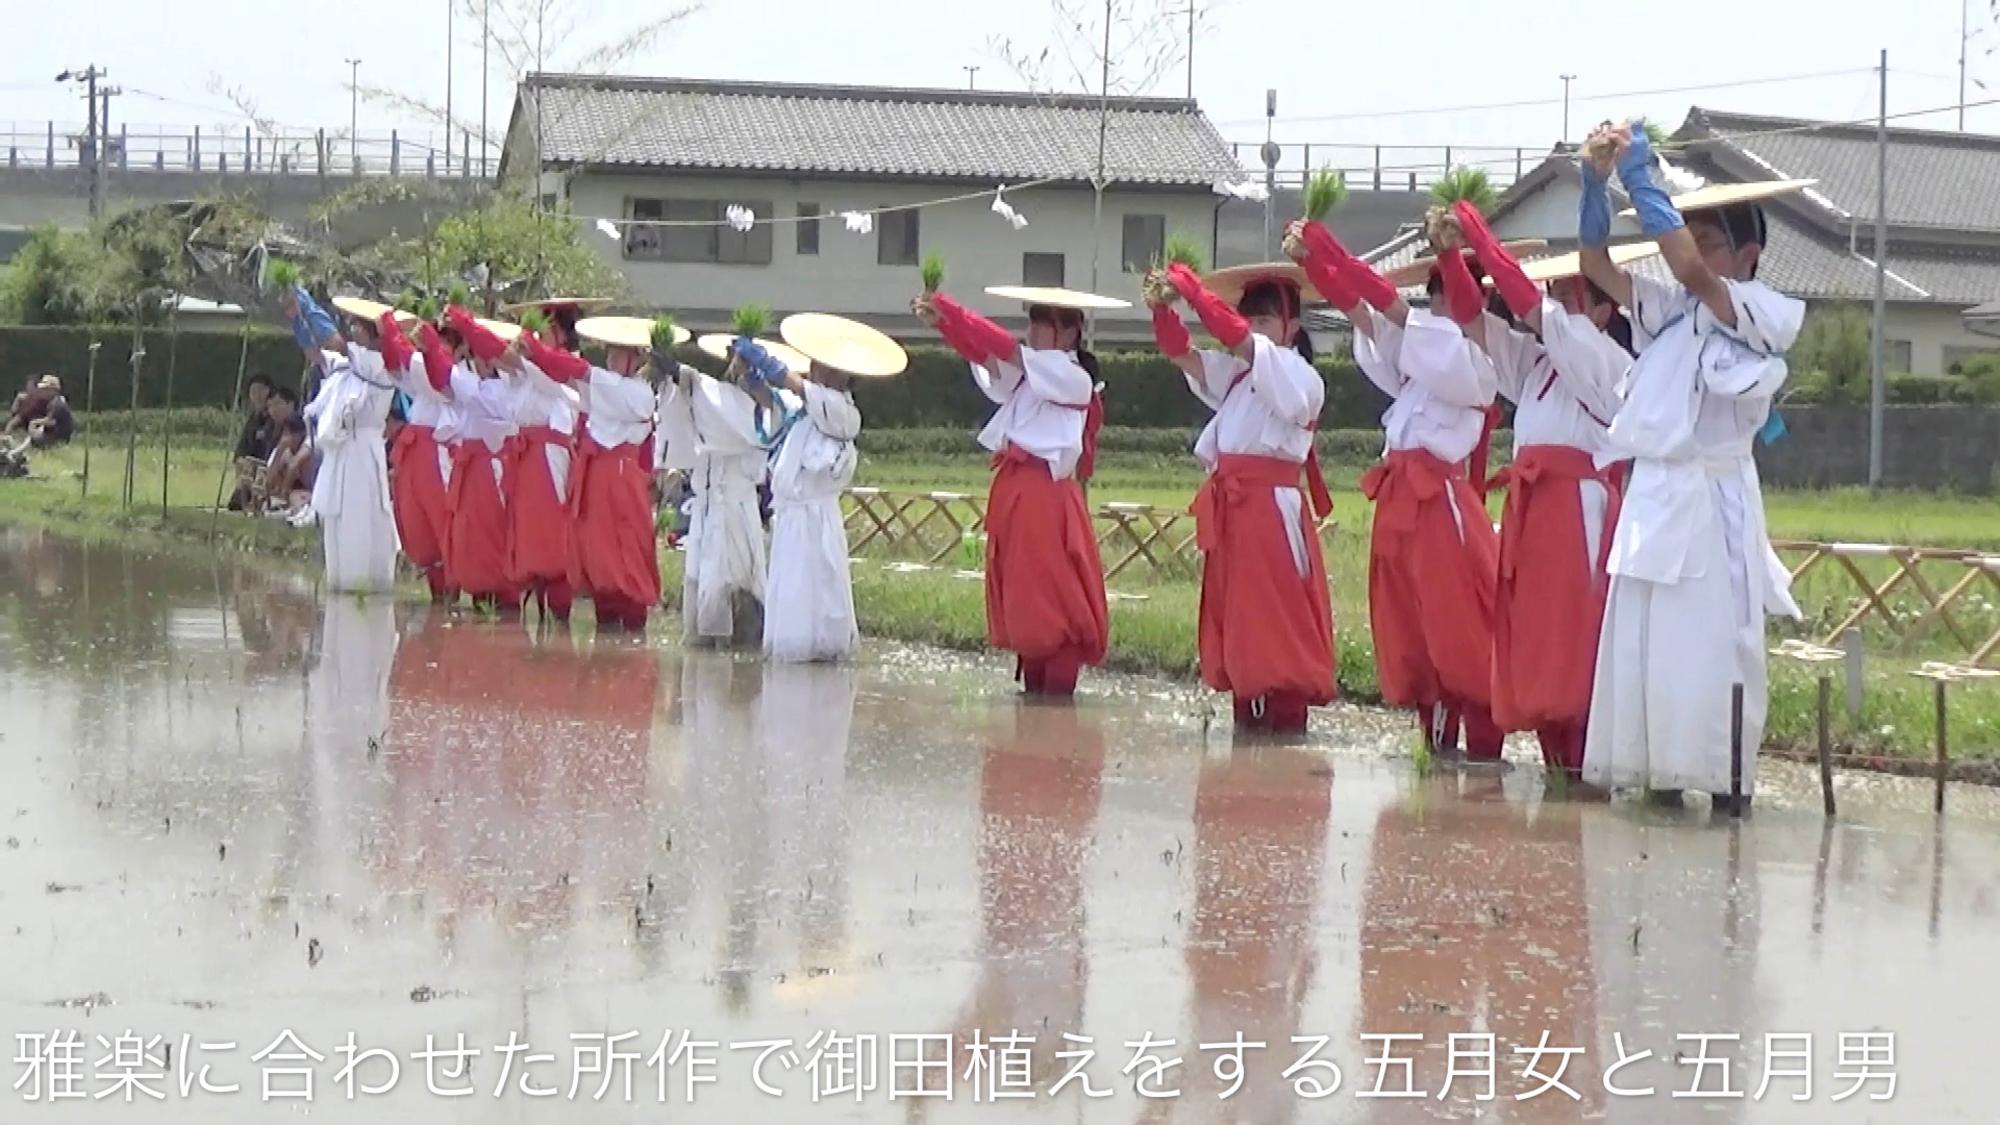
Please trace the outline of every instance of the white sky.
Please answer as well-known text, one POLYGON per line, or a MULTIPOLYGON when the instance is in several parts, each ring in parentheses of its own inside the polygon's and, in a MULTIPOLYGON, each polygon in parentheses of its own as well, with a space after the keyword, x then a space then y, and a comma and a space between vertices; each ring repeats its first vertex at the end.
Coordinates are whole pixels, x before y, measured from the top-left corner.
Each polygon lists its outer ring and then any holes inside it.
MULTIPOLYGON (((1393 4, 1348 0, 1214 0, 1195 48, 1195 96, 1227 140, 1262 141, 1265 88, 1279 90, 1278 138, 1291 142, 1545 147, 1561 133, 1560 73, 1575 73, 1572 137, 1603 116, 1646 114, 1676 126, 1691 102, 1724 109, 1839 119, 1873 114, 1877 49, 1889 49, 1891 113, 1956 104, 1960 0, 1700 0, 1511 4, 1461 0, 1393 4), (1836 71, 1855 72, 1821 79, 1636 97, 1603 95, 1836 71), (1526 107, 1409 115, 1411 108, 1544 100, 1526 107)), ((447 0, 355 0, 290 6, 261 0, 79 0, 13 26, 12 49, 0 55, 0 95, 15 131, 39 137, 48 119, 80 124, 84 110, 73 88, 50 81, 64 67, 103 66, 127 94, 113 102, 114 118, 129 126, 243 124, 211 80, 248 89, 265 115, 295 127, 344 127, 350 110, 343 57, 360 56, 363 83, 380 82, 443 101, 447 0)), ((1054 34, 1051 0, 711 0, 624 71, 686 77, 959 87, 974 64, 980 88, 1019 88, 989 43, 996 34, 1039 46, 1054 34)), ((580 32, 547 52, 553 70, 636 21, 631 13, 665 7, 659 0, 550 0, 580 32)), ((1973 12, 1970 74, 1994 88, 1968 87, 1969 100, 2000 97, 2000 34, 1986 30, 1989 0, 1968 0, 1973 12)), ((479 28, 460 17, 453 87, 460 118, 477 119, 479 28)), ((424 127, 414 115, 363 102, 358 115, 363 131, 424 127)), ((495 55, 490 107, 495 133, 507 117, 512 91, 495 55)), ((2000 133, 2000 104, 1969 111, 1969 128, 2000 133)), ((1175 66, 1151 92, 1184 95, 1186 67, 1175 66)), ((1951 128, 1956 116, 1946 113, 1904 123, 1951 128)), ((1120 0, 1150 11, 1159 0, 1120 0)))

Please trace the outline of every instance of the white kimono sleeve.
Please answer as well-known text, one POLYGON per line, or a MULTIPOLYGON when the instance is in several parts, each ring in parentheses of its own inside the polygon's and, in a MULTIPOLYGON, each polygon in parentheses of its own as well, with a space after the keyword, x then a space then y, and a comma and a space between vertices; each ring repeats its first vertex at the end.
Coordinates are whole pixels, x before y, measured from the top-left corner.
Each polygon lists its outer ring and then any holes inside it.
POLYGON ((1371 383, 1391 397, 1399 396, 1407 380, 1399 367, 1405 330, 1365 303, 1355 309, 1355 315, 1366 319, 1368 331, 1364 332, 1358 324, 1353 334, 1353 351, 1357 364, 1371 383))
POLYGON ((1212 410, 1219 411, 1236 379, 1250 366, 1233 353, 1211 350, 1199 350, 1195 354, 1202 368, 1200 379, 1183 372, 1191 392, 1212 410))
POLYGON ((1464 336, 1458 325, 1447 318, 1419 310, 1412 310, 1404 333, 1400 369, 1409 380, 1419 383, 1429 394, 1445 404, 1463 408, 1484 408, 1493 401, 1496 381, 1493 362, 1464 336))
POLYGON ((1737 322, 1734 327, 1723 324, 1704 305, 1696 310, 1696 330, 1702 341, 1700 372, 1705 391, 1731 397, 1766 398, 1774 396, 1785 381, 1789 370, 1783 356, 1797 337, 1803 322, 1804 302, 1783 295, 1756 281, 1743 283, 1727 281, 1737 322))
MULTIPOLYGON (((1489 312, 1484 314, 1485 351, 1490 358, 1495 375, 1495 387, 1498 394, 1518 404, 1525 393, 1539 392, 1550 357, 1548 349, 1530 333, 1519 331, 1489 312)), ((1543 301, 1544 324, 1553 302, 1543 301)))
POLYGON ((1289 352, 1298 365, 1282 363, 1279 346, 1263 336, 1252 334, 1254 361, 1251 367, 1250 386, 1258 401, 1272 414, 1283 421, 1299 427, 1312 427, 1323 404, 1324 389, 1317 372, 1295 352, 1289 352), (1311 375, 1310 381, 1297 375, 1297 366, 1304 366, 1311 375))
POLYGON ((1543 341, 1561 384, 1592 416, 1602 421, 1614 418, 1621 404, 1619 390, 1633 358, 1617 343, 1596 327, 1588 318, 1568 313, 1554 300, 1545 300, 1542 307, 1543 341))
POLYGON ((992 368, 979 364, 969 364, 976 386, 994 403, 1004 405, 1023 382, 1025 375, 1023 370, 1008 363, 996 361, 992 368))
MULTIPOLYGON (((661 384, 656 405, 658 422, 655 438, 656 465, 666 469, 691 470, 696 462, 698 439, 692 403, 692 389, 702 374, 690 366, 681 365, 675 378, 661 384)), ((589 403, 591 393, 586 385, 585 402, 589 403)), ((593 369, 591 383, 598 377, 593 369)))
POLYGON ((851 442, 859 435, 862 422, 860 412, 850 396, 815 383, 806 383, 804 389, 804 407, 808 421, 823 434, 836 441, 851 442))
POLYGON ((1635 333, 1635 345, 1641 352, 1670 325, 1686 313, 1691 296, 1687 290, 1676 282, 1659 280, 1630 274, 1633 293, 1630 309, 1635 333))

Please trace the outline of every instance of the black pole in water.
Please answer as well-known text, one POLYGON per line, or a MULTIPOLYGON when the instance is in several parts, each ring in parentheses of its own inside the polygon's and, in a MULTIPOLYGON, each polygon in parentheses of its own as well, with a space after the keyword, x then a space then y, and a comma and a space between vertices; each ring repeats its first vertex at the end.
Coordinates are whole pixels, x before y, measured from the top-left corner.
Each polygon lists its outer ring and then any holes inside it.
POLYGON ((1830 818, 1836 815, 1836 807, 1830 758, 1830 704, 1831 678, 1823 674, 1818 680, 1818 758, 1825 816, 1830 818))
POLYGON ((1947 709, 1946 702, 1947 682, 1941 678, 1935 681, 1935 695, 1936 771, 1934 809, 1939 815, 1944 811, 1948 763, 1947 709))
POLYGON ((1740 819, 1743 809, 1743 687, 1740 683, 1732 686, 1731 719, 1731 803, 1730 816, 1740 819))

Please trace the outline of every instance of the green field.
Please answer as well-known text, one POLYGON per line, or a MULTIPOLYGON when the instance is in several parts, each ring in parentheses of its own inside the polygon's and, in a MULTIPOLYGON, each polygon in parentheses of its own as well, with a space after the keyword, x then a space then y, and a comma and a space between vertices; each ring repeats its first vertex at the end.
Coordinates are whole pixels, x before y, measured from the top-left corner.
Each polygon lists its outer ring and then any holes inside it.
MULTIPOLYGON (((175 450, 161 515, 161 448, 151 426, 143 426, 134 475, 134 507, 121 503, 126 438, 100 429, 91 455, 89 495, 82 491, 83 448, 76 446, 36 457, 34 480, 0 482, 0 518, 101 533, 206 537, 223 455, 214 433, 219 424, 211 418, 175 450)), ((1768 493, 1767 507, 1773 538, 1898 543, 2000 551, 2000 527, 1991 502, 1981 498, 1836 490, 1768 493)), ((1961 660, 1965 649, 1937 630, 1913 643, 1903 642, 1872 619, 1864 627, 1869 653, 1867 698, 1860 722, 1850 724, 1837 704, 1834 728, 1844 754, 1922 757, 1931 754, 1931 685, 1907 674, 1925 660, 1961 660)), ((895 572, 871 556, 855 569, 856 598, 865 633, 976 650, 985 641, 981 583, 953 575, 952 565, 976 567, 966 558, 920 573, 895 572)), ((1134 568, 1114 580, 1113 622, 1111 666, 1184 678, 1194 675, 1197 586, 1186 578, 1159 578, 1134 568)), ((1366 579, 1369 502, 1354 489, 1363 464, 1326 465, 1339 527, 1328 540, 1328 570, 1333 583, 1343 691, 1352 698, 1372 699, 1376 685, 1367 631, 1366 579)), ((1154 454, 1111 454, 1102 458, 1090 500, 1149 503, 1168 510, 1184 510, 1201 479, 1193 466, 1154 454)), ((864 455, 856 483, 897 491, 984 493, 990 471, 984 458, 969 454, 919 458, 864 455)), ((2000 758, 2000 687, 1973 685, 1953 690, 1951 719, 1955 757, 2000 758)), ((1856 605, 1857 587, 1833 566, 1820 566, 1794 588, 1809 617, 1803 625, 1773 622, 1772 641, 1792 636, 1817 637, 1856 605)), ((1773 660, 1771 737, 1797 745, 1811 741, 1814 724, 1813 676, 1787 661, 1773 660)), ((314 538, 282 525, 225 514, 217 523, 227 547, 311 557, 314 538)), ((1973 591, 1953 611, 1963 631, 1982 639, 2000 627, 2000 600, 1973 591)), ((670 601, 678 589, 678 555, 664 554, 670 601)), ((1907 591, 1892 602, 1900 613, 1913 614, 1919 605, 1907 591)), ((1862 567, 1873 578, 1884 574, 1884 563, 1872 559, 1862 567)))

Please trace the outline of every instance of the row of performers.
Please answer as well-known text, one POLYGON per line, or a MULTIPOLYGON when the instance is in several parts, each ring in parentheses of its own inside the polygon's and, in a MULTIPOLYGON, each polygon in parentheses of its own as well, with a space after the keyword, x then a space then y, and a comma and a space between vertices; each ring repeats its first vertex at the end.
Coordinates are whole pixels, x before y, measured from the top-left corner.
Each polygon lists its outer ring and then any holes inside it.
POLYGON ((852 378, 894 375, 907 365, 900 346, 866 325, 818 313, 789 317, 780 330, 789 344, 738 337, 704 337, 703 347, 729 359, 728 377, 719 380, 674 359, 674 348, 691 338, 684 328, 656 341, 653 322, 632 317, 580 316, 598 298, 543 301, 547 323, 540 332, 450 307, 433 323, 370 300, 336 297, 340 327, 301 289, 285 299, 295 334, 324 376, 305 414, 323 458, 311 502, 323 534, 328 584, 334 590, 385 590, 392 584, 398 550, 428 582, 434 598, 517 612, 531 598, 546 616, 567 622, 577 594, 590 598, 600 629, 642 630, 661 596, 653 489, 655 467, 683 472, 695 492, 683 591, 689 640, 757 645, 781 660, 841 659, 858 645, 839 496, 852 477, 860 418, 848 389, 852 378), (773 544, 765 542, 758 489, 769 485, 773 544), (392 441, 384 431, 397 395, 408 404, 392 441), (605 349, 602 367, 581 355, 586 342, 605 349))
MULTIPOLYGON (((1806 186, 1796 181, 1714 186, 1670 197, 1642 132, 1607 125, 1594 134, 1584 174, 1578 253, 1522 263, 1531 245, 1503 244, 1466 203, 1432 226, 1445 251, 1385 276, 1349 253, 1321 223, 1294 223, 1284 243, 1293 262, 1222 269, 1203 278, 1181 263, 1153 271, 1144 283, 1157 342, 1213 416, 1193 448, 1208 475, 1193 505, 1203 562, 1198 651, 1203 682, 1234 697, 1237 728, 1303 731, 1309 709, 1335 698, 1334 630, 1317 523, 1331 508, 1313 453, 1325 389, 1299 321, 1304 303, 1324 299, 1354 324, 1357 365, 1388 396, 1386 456, 1361 482, 1374 504, 1369 589, 1372 638, 1384 700, 1416 711, 1433 752, 1498 761, 1505 731, 1536 731, 1549 766, 1604 788, 1642 788, 1673 801, 1687 788, 1732 797, 1732 705, 1741 689, 1741 794, 1751 793, 1767 703, 1763 616, 1796 613, 1786 572, 1768 544, 1752 445, 1768 428, 1804 306, 1756 279, 1767 228, 1758 201, 1806 186), (1498 414, 1496 396, 1514 402, 1514 460, 1489 482, 1484 448, 1498 414), (1611 249, 1610 180, 1617 176, 1650 242, 1611 249), (1198 350, 1175 305, 1188 306, 1220 348, 1198 350), (1627 271, 1626 265, 1658 253, 1672 281, 1627 271), (1508 491, 1498 529, 1486 515, 1489 486, 1508 491), (1399 288, 1426 284, 1431 308, 1411 309, 1399 288)), ((1082 344, 1083 312, 1122 303, 1088 293, 1034 292, 1026 343, 942 293, 920 296, 913 306, 972 366, 977 383, 1000 407, 980 439, 995 454, 986 585, 990 643, 1017 653, 1028 692, 1070 693, 1079 667, 1100 662, 1109 640, 1103 577, 1081 488, 1091 462, 1094 363, 1082 344)))

